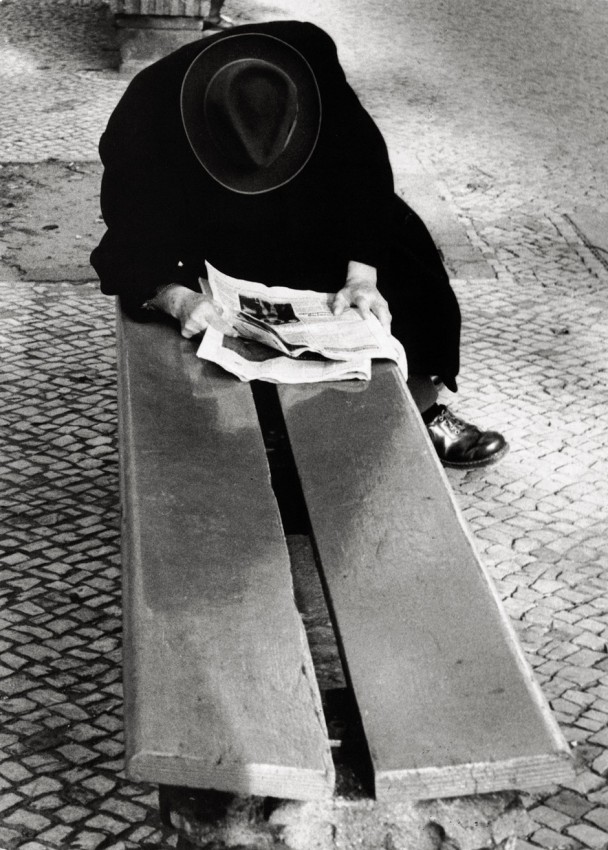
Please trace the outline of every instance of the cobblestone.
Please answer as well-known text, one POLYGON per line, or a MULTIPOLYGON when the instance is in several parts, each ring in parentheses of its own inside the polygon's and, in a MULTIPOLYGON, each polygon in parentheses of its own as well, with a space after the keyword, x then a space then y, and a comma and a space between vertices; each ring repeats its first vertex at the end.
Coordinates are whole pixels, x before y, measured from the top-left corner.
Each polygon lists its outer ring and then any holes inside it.
POLYGON ((579 824, 566 829, 566 833, 579 840, 585 847, 597 848, 597 850, 605 850, 606 844, 606 832, 584 824, 579 824))
POLYGON ((4 532, 0 532, 0 568, 4 568, 5 609, 12 627, 3 629, 3 662, 8 672, 5 691, 10 698, 0 703, 3 724, 0 775, 6 782, 3 800, 4 835, 0 835, 0 846, 12 847, 17 837, 45 848, 98 847, 112 835, 126 835, 146 824, 161 843, 172 835, 160 830, 156 794, 144 786, 131 786, 122 776, 121 705, 119 657, 120 629, 115 433, 115 373, 112 323, 104 302, 92 287, 12 285, 0 288, 4 313, 2 345, 14 358, 10 367, 2 366, 2 419, 11 426, 28 418, 28 446, 11 431, 2 459, 14 473, 14 480, 3 479, 2 503, 4 532), (87 480, 78 471, 80 458, 103 437, 113 448, 87 480), (45 378, 34 401, 21 381, 20 357, 36 360, 39 379, 45 378), (58 443, 48 425, 56 416, 63 422, 79 420, 70 443, 58 443), (68 333, 71 315, 90 331, 85 354, 76 338, 68 333), (79 529, 63 546, 57 545, 66 529, 79 529), (42 326, 46 342, 44 359, 37 354, 42 326), (10 323, 14 316, 23 316, 26 301, 25 327, 10 323), (58 466, 63 470, 59 483, 51 474, 58 466), (32 459, 49 457, 44 468, 32 459), (56 574, 57 558, 67 568, 56 574))

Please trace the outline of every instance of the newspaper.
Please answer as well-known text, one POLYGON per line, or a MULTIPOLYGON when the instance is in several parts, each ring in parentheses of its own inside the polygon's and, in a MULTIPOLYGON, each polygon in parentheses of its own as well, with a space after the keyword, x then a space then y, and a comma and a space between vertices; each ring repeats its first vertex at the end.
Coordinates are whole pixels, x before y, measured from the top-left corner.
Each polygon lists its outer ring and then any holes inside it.
POLYGON ((225 317, 238 333, 237 337, 226 336, 209 326, 196 355, 218 364, 244 381, 263 380, 278 383, 305 383, 354 379, 369 380, 371 376, 371 361, 378 358, 394 360, 407 378, 406 358, 402 345, 384 330, 375 316, 363 317, 359 310, 350 307, 337 317, 331 310, 334 294, 266 285, 230 277, 206 262, 208 280, 213 298, 222 306, 225 317))

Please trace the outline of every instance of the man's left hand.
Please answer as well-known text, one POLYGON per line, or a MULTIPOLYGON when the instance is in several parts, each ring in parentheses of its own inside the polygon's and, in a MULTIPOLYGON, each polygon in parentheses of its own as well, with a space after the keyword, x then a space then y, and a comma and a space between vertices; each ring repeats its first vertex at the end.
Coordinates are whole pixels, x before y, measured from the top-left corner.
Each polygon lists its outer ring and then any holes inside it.
POLYGON ((357 307, 365 319, 372 314, 377 317, 385 331, 390 334, 391 316, 387 302, 377 289, 377 273, 374 267, 355 261, 350 261, 348 265, 347 279, 344 287, 336 293, 332 306, 332 312, 337 316, 342 314, 344 310, 351 306, 357 307))

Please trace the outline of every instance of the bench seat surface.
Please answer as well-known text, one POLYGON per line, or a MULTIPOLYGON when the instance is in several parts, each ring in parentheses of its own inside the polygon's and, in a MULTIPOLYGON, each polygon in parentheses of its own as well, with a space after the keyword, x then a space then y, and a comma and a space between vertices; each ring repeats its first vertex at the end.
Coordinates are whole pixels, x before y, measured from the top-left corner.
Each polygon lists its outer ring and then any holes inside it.
POLYGON ((313 799, 332 795, 334 772, 316 679, 301 621, 295 607, 289 561, 250 388, 194 356, 193 343, 182 339, 174 328, 158 324, 138 324, 118 313, 119 409, 123 522, 125 716, 127 773, 136 780, 298 799, 313 799))
POLYGON ((395 367, 376 363, 371 383, 280 387, 279 394, 347 670, 358 703, 375 771, 376 797, 388 800, 449 796, 541 785, 572 776, 568 749, 531 674, 489 578, 481 564, 407 387, 395 367))

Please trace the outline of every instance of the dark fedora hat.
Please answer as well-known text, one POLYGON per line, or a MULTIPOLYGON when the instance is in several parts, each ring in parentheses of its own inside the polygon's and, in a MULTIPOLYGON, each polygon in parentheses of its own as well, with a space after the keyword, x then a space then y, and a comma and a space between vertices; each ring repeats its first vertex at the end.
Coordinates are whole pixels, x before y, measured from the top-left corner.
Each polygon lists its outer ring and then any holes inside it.
POLYGON ((208 45, 197 55, 185 74, 181 92, 181 112, 186 135, 198 160, 210 175, 223 186, 236 192, 251 194, 266 192, 283 185, 295 177, 307 163, 315 148, 321 122, 321 101, 314 73, 301 53, 281 39, 261 33, 229 34, 208 45))

